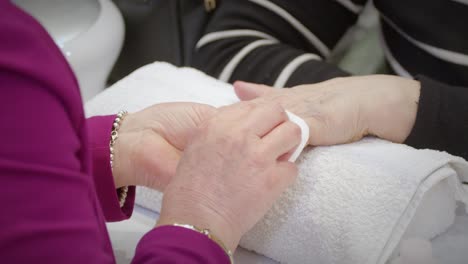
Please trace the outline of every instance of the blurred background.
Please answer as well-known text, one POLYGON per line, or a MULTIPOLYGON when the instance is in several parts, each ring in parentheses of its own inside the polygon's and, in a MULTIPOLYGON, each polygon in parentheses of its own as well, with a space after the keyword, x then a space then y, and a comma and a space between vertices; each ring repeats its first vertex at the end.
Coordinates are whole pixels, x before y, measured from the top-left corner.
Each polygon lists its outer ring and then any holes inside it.
MULTIPOLYGON (((206 11, 204 0, 46 0, 12 0, 18 5, 34 16, 50 33, 69 61, 79 81, 84 101, 87 101, 104 89, 143 65, 157 61, 166 61, 178 66, 191 66, 191 57, 195 44, 202 35, 204 27, 212 14, 206 11)), ((366 74, 385 71, 384 56, 378 44, 377 25, 378 21, 376 13, 372 6, 368 6, 360 19, 358 24, 341 46, 336 48, 330 60, 336 63, 342 68, 354 74, 366 74), (344 52, 345 47, 352 47, 344 52)))

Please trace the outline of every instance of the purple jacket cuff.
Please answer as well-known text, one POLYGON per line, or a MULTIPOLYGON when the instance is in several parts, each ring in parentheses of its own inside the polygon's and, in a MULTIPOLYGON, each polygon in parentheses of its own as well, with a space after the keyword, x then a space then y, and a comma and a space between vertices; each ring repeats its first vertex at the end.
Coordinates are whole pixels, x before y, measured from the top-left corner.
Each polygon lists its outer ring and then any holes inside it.
POLYGON ((87 119, 87 123, 89 139, 89 144, 92 156, 93 172, 93 178, 98 198, 104 215, 108 222, 125 220, 129 218, 133 211, 135 196, 135 187, 133 186, 129 187, 127 198, 123 208, 120 208, 117 191, 115 186, 111 168, 110 165, 110 151, 109 144, 112 128, 112 124, 115 118, 115 114, 110 116, 98 116, 87 119))
POLYGON ((147 233, 140 241, 136 249, 135 257, 132 263, 146 264, 155 263, 178 263, 193 264, 197 263, 212 264, 230 264, 229 258, 222 248, 217 244, 206 236, 195 231, 180 227, 170 226, 161 226, 147 233))

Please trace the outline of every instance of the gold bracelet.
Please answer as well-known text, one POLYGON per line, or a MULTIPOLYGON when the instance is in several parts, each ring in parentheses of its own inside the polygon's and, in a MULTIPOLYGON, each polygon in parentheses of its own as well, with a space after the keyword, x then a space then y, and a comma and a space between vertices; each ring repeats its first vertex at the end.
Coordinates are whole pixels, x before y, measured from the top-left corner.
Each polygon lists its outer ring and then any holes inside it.
POLYGON ((192 225, 176 223, 171 224, 176 227, 180 227, 192 230, 207 236, 210 239, 220 246, 229 258, 231 264, 234 264, 233 254, 232 251, 227 248, 223 242, 214 235, 213 235, 209 229, 202 229, 192 225))
POLYGON ((128 193, 129 187, 127 186, 126 186, 119 188, 118 191, 119 203, 121 209, 125 204, 128 193))
MULTIPOLYGON (((113 123, 110 141, 109 145, 110 149, 110 162, 111 170, 113 169, 114 155, 114 146, 118 138, 118 131, 124 118, 128 113, 127 111, 119 111, 113 123)), ((118 189, 119 203, 120 207, 122 208, 125 204, 128 192, 128 186, 126 186, 118 189)))

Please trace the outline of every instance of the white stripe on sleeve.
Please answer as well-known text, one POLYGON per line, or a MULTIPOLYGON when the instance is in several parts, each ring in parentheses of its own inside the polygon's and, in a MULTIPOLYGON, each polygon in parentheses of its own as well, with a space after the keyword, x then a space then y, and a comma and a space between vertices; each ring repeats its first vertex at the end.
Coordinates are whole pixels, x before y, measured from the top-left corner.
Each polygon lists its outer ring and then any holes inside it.
POLYGON ((391 67, 399 76, 407 78, 412 78, 412 75, 405 69, 403 67, 395 58, 391 52, 389 48, 383 35, 382 30, 380 30, 380 38, 383 49, 385 56, 391 67))
POLYGON ((249 1, 261 6, 275 13, 289 23, 309 41, 323 56, 328 57, 330 54, 330 49, 316 36, 306 27, 299 21, 284 9, 277 5, 267 0, 249 0, 249 1))
POLYGON ((228 82, 232 75, 235 69, 242 60, 251 52, 257 48, 263 46, 270 45, 278 43, 279 42, 275 40, 265 39, 261 40, 258 40, 251 43, 246 46, 235 55, 228 63, 224 68, 220 75, 219 76, 219 80, 226 82, 228 82))
POLYGON ((286 84, 292 74, 304 63, 311 60, 321 60, 321 59, 318 55, 314 54, 302 54, 290 62, 282 71, 279 75, 274 84, 273 87, 278 88, 283 88, 286 84))
POLYGON ((467 5, 468 5, 468 0, 452 0, 452 1, 467 5))
POLYGON ((382 15, 385 21, 401 35, 410 42, 421 49, 425 51, 433 56, 445 61, 459 65, 468 66, 468 55, 461 53, 448 50, 432 46, 415 39, 406 33, 388 18, 382 15))
POLYGON ((198 42, 196 46, 197 50, 198 49, 210 43, 220 40, 237 37, 257 37, 263 39, 277 40, 275 38, 265 33, 259 31, 247 29, 236 29, 234 30, 228 30, 209 33, 203 36, 198 42))
POLYGON ((350 0, 334 0, 339 3, 344 7, 350 11, 356 14, 360 13, 362 11, 363 7, 354 3, 350 0))

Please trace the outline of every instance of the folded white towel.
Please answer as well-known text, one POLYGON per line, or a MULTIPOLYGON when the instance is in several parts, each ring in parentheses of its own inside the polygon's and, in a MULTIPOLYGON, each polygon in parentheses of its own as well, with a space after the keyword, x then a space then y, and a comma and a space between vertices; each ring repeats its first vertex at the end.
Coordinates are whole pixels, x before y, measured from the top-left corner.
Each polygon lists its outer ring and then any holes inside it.
MULTIPOLYGON (((405 233, 408 238, 430 239, 444 231, 453 221, 455 201, 468 201, 466 191, 461 187, 460 177, 468 177, 468 164, 463 160, 443 152, 416 149, 376 139, 367 139, 353 144, 307 149, 299 159, 299 176, 296 183, 278 200, 272 209, 241 241, 241 246, 284 263, 343 263, 385 263, 398 246, 405 233), (431 208, 427 203, 435 198, 438 203, 431 208), (437 209, 446 210, 441 214, 437 209), (417 210, 420 204, 426 205, 417 210)), ((191 101, 219 106, 237 102, 232 86, 215 80, 195 70, 185 68, 179 69, 164 63, 155 63, 141 68, 88 102, 86 108, 88 116, 116 113, 120 109, 136 111, 159 102, 191 101)), ((141 187, 137 194, 137 203, 159 212, 162 194, 141 187)))

